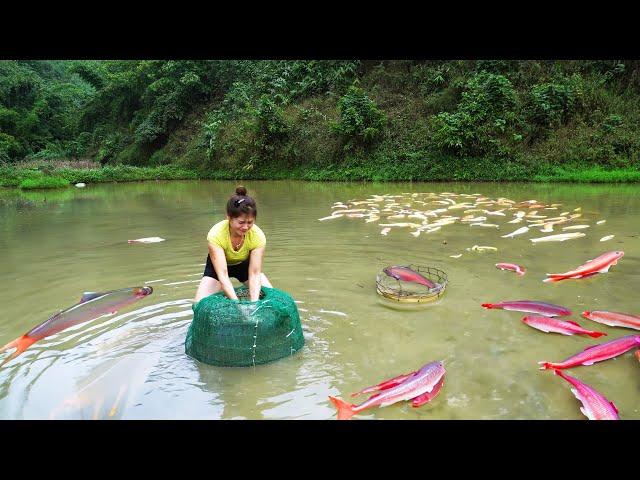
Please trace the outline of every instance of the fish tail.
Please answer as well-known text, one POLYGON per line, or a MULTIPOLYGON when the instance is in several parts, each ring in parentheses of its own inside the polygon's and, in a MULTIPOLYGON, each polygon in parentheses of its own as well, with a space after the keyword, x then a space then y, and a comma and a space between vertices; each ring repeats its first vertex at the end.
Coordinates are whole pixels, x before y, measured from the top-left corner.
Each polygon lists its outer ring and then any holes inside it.
POLYGON ((0 352, 13 348, 17 349, 1 363, 0 367, 11 360, 19 355, 27 349, 31 345, 37 340, 33 338, 26 335, 24 335, 10 342, 0 349, 0 352))
POLYGON ((490 309, 494 308, 495 304, 489 303, 485 303, 481 304, 481 306, 487 309, 490 309))
POLYGON ((638 350, 636 350, 635 354, 636 358, 640 361, 640 349, 638 350))
POLYGON ((340 399, 335 397, 329 396, 330 401, 332 402, 337 409, 338 417, 336 417, 340 420, 346 420, 351 418, 356 413, 353 409, 353 405, 346 402, 340 399))
POLYGON ((592 332, 587 333, 587 335, 593 338, 598 338, 602 336, 607 336, 608 334, 604 332, 590 331, 592 332))
POLYGON ((539 362, 537 363, 543 366, 538 369, 542 370, 554 368, 553 364, 550 362, 539 362))
POLYGON ((567 379, 566 375, 564 374, 563 373, 560 369, 554 368, 553 370, 554 374, 561 377, 562 378, 567 379))
MULTIPOLYGON (((566 277, 558 276, 552 276, 543 280, 543 282, 557 282, 566 279, 566 277)), ((547 275, 549 275, 548 273, 547 275)))

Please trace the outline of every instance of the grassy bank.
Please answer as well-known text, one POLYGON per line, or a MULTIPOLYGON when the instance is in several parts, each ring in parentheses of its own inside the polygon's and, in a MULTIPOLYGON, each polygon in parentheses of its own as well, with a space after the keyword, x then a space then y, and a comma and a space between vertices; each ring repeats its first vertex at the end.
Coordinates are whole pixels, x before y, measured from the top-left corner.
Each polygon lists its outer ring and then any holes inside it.
POLYGON ((242 168, 215 169, 200 171, 169 165, 155 167, 111 166, 100 168, 74 168, 66 166, 45 171, 31 168, 0 167, 0 186, 25 189, 64 188, 79 182, 90 184, 110 182, 126 182, 152 180, 210 179, 217 180, 270 180, 293 179, 311 181, 373 181, 377 182, 394 181, 490 181, 604 183, 640 183, 640 169, 624 169, 608 170, 601 167, 567 166, 559 167, 511 162, 497 162, 491 159, 461 159, 456 157, 432 159, 416 155, 412 158, 397 158, 392 161, 374 160, 366 164, 353 160, 340 165, 336 164, 317 166, 290 166, 283 164, 268 165, 248 171, 242 168))

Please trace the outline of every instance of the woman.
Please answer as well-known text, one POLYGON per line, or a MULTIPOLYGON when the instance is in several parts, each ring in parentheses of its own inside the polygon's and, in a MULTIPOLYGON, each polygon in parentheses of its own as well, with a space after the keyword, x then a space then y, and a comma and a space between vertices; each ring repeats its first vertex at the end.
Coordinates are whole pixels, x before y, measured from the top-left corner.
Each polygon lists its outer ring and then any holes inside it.
POLYGON ((259 297, 261 286, 272 287, 268 279, 262 272, 262 264, 266 241, 266 237, 260 228, 254 223, 257 215, 257 207, 254 199, 248 196, 246 188, 242 186, 238 186, 235 194, 228 200, 226 210, 226 219, 214 225, 210 230, 207 236, 209 253, 202 279, 196 293, 195 302, 222 290, 227 297, 234 300, 238 299, 230 279, 232 276, 249 287, 250 301, 257 301, 259 297))

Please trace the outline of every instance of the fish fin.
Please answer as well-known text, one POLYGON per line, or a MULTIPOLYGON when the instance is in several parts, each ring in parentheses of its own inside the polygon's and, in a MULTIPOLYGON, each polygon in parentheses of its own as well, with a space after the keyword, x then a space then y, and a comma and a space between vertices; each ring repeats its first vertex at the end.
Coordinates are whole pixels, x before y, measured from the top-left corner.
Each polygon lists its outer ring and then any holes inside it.
POLYGON ((554 368, 551 362, 538 362, 539 365, 541 365, 543 366, 538 369, 542 370, 554 368))
POLYGON ((0 351, 4 351, 13 348, 17 349, 1 363, 0 367, 19 355, 27 349, 31 345, 37 341, 36 339, 24 335, 20 337, 9 343, 0 349, 0 351))
POLYGON ((598 346, 600 345, 593 345, 585 347, 583 351, 585 351, 593 348, 598 346))
POLYGON ((329 395, 329 399, 337 409, 338 420, 346 420, 351 418, 356 412, 353 411, 353 405, 346 402, 338 398, 329 395))
POLYGON ((574 321, 568 320, 566 320, 566 322, 576 326, 581 327, 581 325, 574 321))
POLYGON ((83 303, 98 297, 102 295, 102 293, 94 292, 84 292, 79 302, 79 303, 83 303))
POLYGON ((599 332, 594 331, 587 333, 587 335, 593 338, 598 338, 602 336, 607 336, 608 334, 604 332, 599 332))
POLYGON ((494 308, 494 304, 490 303, 485 303, 481 304, 481 306, 487 309, 491 309, 494 308))
POLYGON ((619 411, 617 407, 613 401, 611 401, 609 402, 612 407, 616 413, 617 415, 619 412, 619 411))
POLYGON ((586 361, 581 364, 585 366, 590 366, 594 364, 594 361, 586 361))
POLYGON ((582 406, 581 405, 580 410, 587 418, 590 418, 586 411, 586 409, 582 406))

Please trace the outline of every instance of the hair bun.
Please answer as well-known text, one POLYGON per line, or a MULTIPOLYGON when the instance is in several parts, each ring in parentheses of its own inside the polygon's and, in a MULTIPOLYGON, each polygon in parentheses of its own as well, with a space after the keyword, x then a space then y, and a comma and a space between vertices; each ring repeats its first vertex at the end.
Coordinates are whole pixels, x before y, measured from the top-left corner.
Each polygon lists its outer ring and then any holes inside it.
POLYGON ((245 187, 243 186, 238 186, 235 191, 237 195, 241 196, 245 196, 247 195, 247 191, 245 187))

